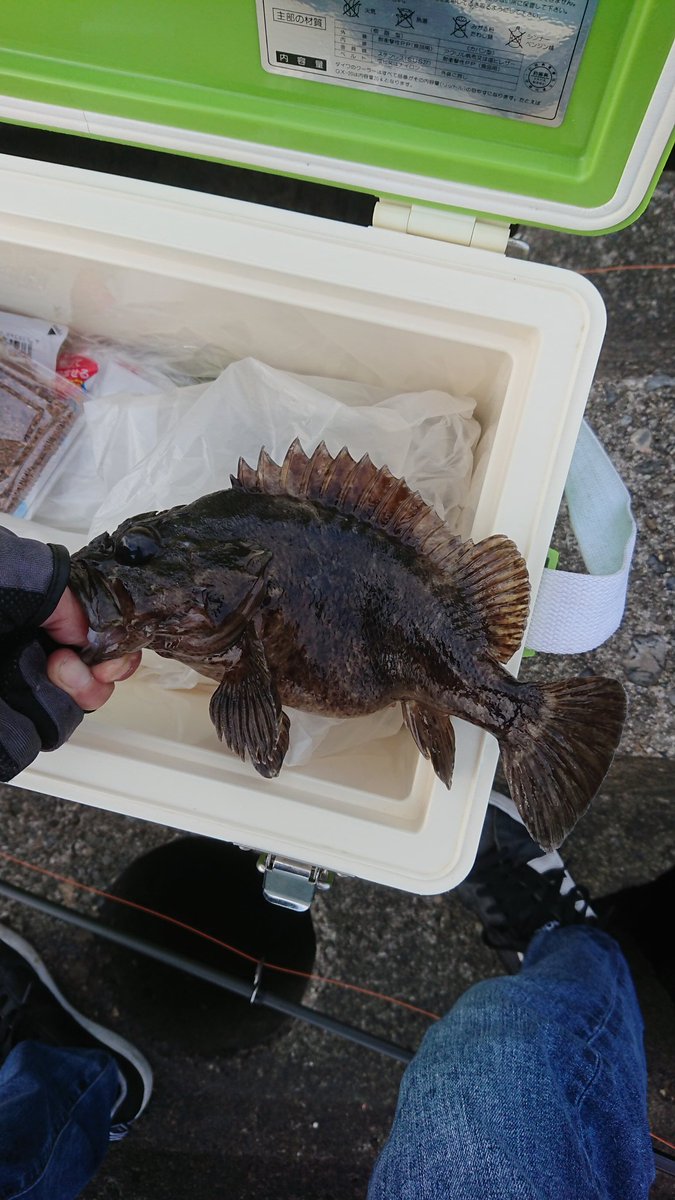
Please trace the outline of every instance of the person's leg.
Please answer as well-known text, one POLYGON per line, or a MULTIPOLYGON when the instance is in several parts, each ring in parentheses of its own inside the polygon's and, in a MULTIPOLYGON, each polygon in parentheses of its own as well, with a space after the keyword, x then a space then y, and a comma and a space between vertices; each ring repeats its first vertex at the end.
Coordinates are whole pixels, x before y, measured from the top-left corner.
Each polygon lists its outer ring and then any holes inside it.
POLYGON ((417 1055, 404 1074, 392 1133, 375 1167, 368 1192, 369 1200, 598 1200, 646 1200, 654 1174, 646 1111, 646 1078, 641 1019, 628 967, 616 942, 592 927, 577 926, 540 931, 532 942, 520 974, 483 981, 463 995, 448 1015, 428 1032, 417 1055))
POLYGON ((491 797, 474 867, 455 895, 482 921, 484 940, 497 951, 508 970, 521 973, 482 981, 463 995, 448 1015, 429 1031, 403 1078, 393 1130, 372 1175, 368 1200, 612 1200, 646 1200, 655 1173, 647 1120, 647 1083, 641 1017, 628 966, 617 942, 600 931, 587 894, 574 882, 558 852, 545 854, 529 837, 510 798, 494 792, 491 797))
POLYGON ((152 1090, 152 1072, 143 1055, 122 1036, 82 1015, 63 995, 33 946, 7 927, 0 925, 0 1200, 74 1200, 98 1168, 109 1141, 121 1139, 146 1106, 152 1090))
POLYGON ((26 1039, 16 1045, 0 1069, 0 1200, 70 1200, 78 1195, 98 1169, 108 1147, 112 1113, 120 1094, 121 1085, 120 1074, 114 1058, 102 1050, 59 1047, 26 1039))

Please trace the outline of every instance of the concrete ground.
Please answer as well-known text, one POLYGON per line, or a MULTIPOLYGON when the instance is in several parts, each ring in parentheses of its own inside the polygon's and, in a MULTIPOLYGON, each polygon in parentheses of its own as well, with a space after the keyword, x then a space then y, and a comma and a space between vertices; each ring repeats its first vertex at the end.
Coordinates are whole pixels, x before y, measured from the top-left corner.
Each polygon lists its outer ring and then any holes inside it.
MULTIPOLYGON (((369 1172, 390 1126, 402 1071, 401 1064, 297 1022, 287 1021, 258 1044, 233 1052, 225 997, 143 981, 140 964, 88 935, 0 899, 0 916, 34 941, 74 1002, 90 1015, 124 1032, 144 1050, 156 1071, 152 1105, 127 1140, 113 1147, 84 1200, 214 1200, 222 1198, 297 1200, 344 1200, 365 1195, 369 1172)), ((523 674, 553 676, 587 668, 619 677, 630 695, 630 716, 621 749, 602 792, 566 844, 565 854, 577 879, 599 897, 653 880, 675 866, 674 678, 671 652, 674 526, 672 469, 675 384, 673 325, 675 274, 672 270, 621 270, 590 276, 605 297, 610 323, 587 413, 632 493, 640 534, 622 630, 595 654, 557 663, 539 656, 523 667, 523 674)), ((349 879, 341 879, 313 905, 317 973, 399 997, 433 1012, 443 1012, 476 980, 501 973, 500 960, 480 940, 478 927, 454 896, 416 897, 349 879)), ((0 846, 9 852, 105 890, 133 858, 176 837, 176 832, 8 786, 0 789, 0 846)), ((655 911, 625 941, 645 1016, 651 1130, 675 1145, 675 1032, 672 966, 654 959, 644 934, 659 921, 667 924, 671 913, 655 911)), ((674 178, 668 174, 660 185, 647 212, 633 228, 589 240, 536 230, 525 231, 532 258, 576 269, 675 262, 674 178)), ((325 982, 313 982, 304 1002, 403 1046, 416 1047, 429 1023, 428 1018, 325 982)), ((99 912, 97 899, 7 865, 3 878, 94 914, 99 912)), ((563 513, 556 536, 565 567, 576 562, 563 513)), ((651 1197, 675 1197, 675 1181, 658 1176, 651 1197)), ((240 1043, 250 1040, 240 1008, 230 1016, 241 1030, 240 1043)))

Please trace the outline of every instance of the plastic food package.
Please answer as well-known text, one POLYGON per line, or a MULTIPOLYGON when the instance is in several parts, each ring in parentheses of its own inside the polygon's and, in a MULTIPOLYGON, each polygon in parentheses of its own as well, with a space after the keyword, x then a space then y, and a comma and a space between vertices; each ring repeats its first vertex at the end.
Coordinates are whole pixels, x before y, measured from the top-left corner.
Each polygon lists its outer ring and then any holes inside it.
POLYGON ((82 406, 79 392, 56 374, 0 341, 0 510, 20 516, 31 516, 44 490, 59 468, 63 467, 65 455, 81 424, 82 406))
MULTIPOLYGON (((88 534, 114 529, 127 516, 189 502, 206 493, 230 486, 230 474, 236 473, 240 455, 253 466, 263 445, 277 463, 297 436, 308 455, 322 439, 334 455, 346 444, 355 459, 367 452, 378 467, 383 465, 415 487, 451 526, 456 526, 471 481, 474 449, 481 431, 473 416, 474 400, 437 391, 389 396, 383 388, 345 381, 292 375, 249 358, 230 365, 211 385, 193 389, 188 403, 175 402, 164 432, 150 452, 139 458, 139 444, 132 432, 141 409, 146 423, 154 421, 152 412, 164 399, 144 397, 142 405, 120 404, 110 427, 100 431, 109 479, 117 479, 95 514, 88 534)), ((292 739, 285 763, 298 766, 316 755, 333 754, 379 737, 393 735, 401 726, 400 708, 398 704, 371 716, 336 720, 289 709, 292 739)), ((180 664, 146 654, 141 670, 147 678, 171 687, 192 687, 206 682, 203 676, 180 664)))
POLYGON ((136 346, 123 345, 102 337, 73 333, 68 338, 59 354, 56 370, 74 384, 81 387, 90 396, 97 398, 115 396, 120 394, 149 395, 215 378, 225 365, 223 352, 205 346, 197 349, 188 333, 182 338, 167 340, 154 338, 136 346))
POLYGON ((52 371, 56 370, 57 358, 68 332, 65 326, 35 318, 7 312, 0 311, 0 343, 4 342, 10 347, 26 355, 42 366, 52 371))

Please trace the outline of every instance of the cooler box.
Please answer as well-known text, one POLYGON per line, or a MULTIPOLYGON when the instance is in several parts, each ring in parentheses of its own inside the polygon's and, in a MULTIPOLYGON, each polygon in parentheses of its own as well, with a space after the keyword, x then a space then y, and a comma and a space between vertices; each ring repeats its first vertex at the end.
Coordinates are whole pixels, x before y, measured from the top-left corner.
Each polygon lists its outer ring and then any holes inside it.
MULTIPOLYGON (((147 182, 6 156, 0 157, 0 307, 126 340, 180 331, 187 318, 208 344, 235 343, 237 351, 290 371, 382 383, 397 392, 433 388, 474 396, 482 433, 462 531, 477 540, 497 531, 513 538, 526 558, 535 596, 605 329, 604 305, 591 284, 573 273, 503 256, 512 222, 540 223, 585 233, 615 228, 639 215, 655 183, 673 126, 673 7, 653 0, 537 0, 533 3, 355 0, 178 4, 74 3, 53 12, 31 0, 6 0, 0 67, 0 119, 206 157, 371 192, 381 199, 367 228, 147 182), (134 317, 119 317, 126 301, 134 317)), ((314 879, 335 871, 422 894, 456 887, 472 866, 497 760, 496 740, 458 721, 456 766, 449 793, 419 754, 407 730, 346 755, 320 759, 267 781, 220 746, 208 716, 209 683, 193 692, 168 692, 133 678, 58 751, 41 757, 15 781, 18 785, 277 855, 314 879)), ((83 536, 3 517, 16 531, 80 546, 83 536)))

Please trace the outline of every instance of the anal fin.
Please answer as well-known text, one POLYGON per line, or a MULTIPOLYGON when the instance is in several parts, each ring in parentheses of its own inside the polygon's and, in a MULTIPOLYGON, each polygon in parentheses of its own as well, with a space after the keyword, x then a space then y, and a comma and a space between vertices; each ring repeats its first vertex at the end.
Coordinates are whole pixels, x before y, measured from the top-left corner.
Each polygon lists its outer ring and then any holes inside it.
POLYGON ((453 774, 455 751, 455 737, 451 719, 447 714, 413 701, 402 701, 403 718, 421 754, 430 761, 438 777, 449 789, 453 774))
POLYGON ((290 723, 287 715, 283 712, 277 691, 272 679, 261 642, 252 632, 248 631, 231 650, 224 665, 225 675, 210 701, 210 715, 219 737, 235 753, 242 759, 248 755, 253 766, 263 777, 272 778, 279 774, 288 748, 290 723))

